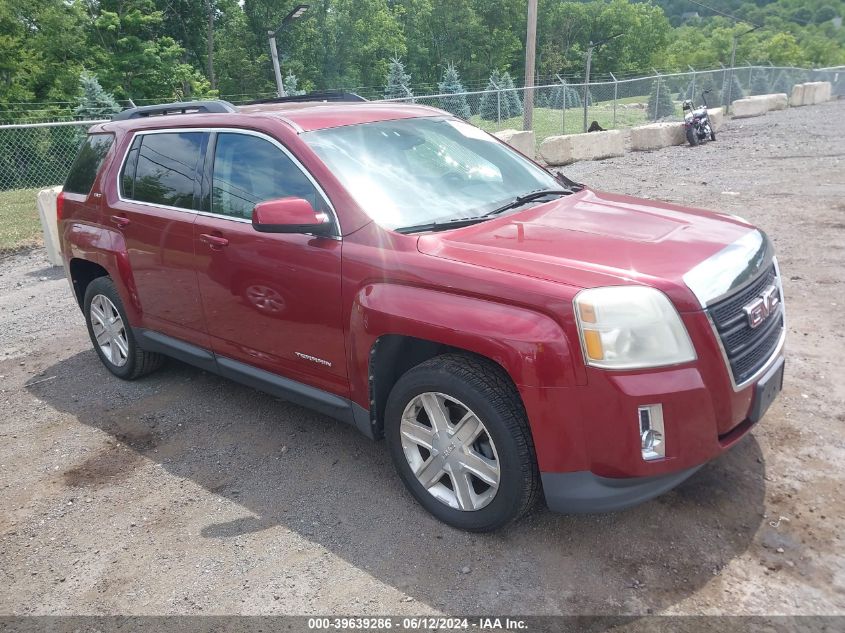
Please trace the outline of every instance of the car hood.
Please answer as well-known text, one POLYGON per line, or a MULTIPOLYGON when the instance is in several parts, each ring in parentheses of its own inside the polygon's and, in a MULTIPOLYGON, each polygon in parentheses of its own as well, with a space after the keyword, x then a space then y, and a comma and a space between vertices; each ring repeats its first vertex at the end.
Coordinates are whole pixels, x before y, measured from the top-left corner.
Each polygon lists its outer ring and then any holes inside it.
POLYGON ((667 293, 681 310, 700 310, 701 304, 682 278, 695 267, 756 231, 754 227, 736 217, 659 202, 585 189, 579 192, 499 218, 460 229, 423 235, 418 239, 418 249, 423 254, 550 280, 581 288, 632 283, 641 283, 656 287, 667 293))

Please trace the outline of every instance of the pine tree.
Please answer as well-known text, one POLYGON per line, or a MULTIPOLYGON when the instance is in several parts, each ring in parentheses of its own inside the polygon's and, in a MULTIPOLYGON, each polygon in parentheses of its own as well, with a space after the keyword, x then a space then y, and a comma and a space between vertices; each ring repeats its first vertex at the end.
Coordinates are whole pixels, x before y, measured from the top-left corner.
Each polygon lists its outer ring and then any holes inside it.
MULTIPOLYGON (((726 76, 721 89, 722 95, 725 100, 730 99, 731 102, 743 98, 744 94, 742 86, 736 73, 730 73, 726 76), (731 86, 730 95, 728 89, 728 88, 729 82, 731 86)), ((726 103, 723 105, 731 105, 726 103)))
POLYGON ((482 119, 490 121, 495 121, 499 119, 501 106, 501 119, 506 118, 506 107, 504 95, 498 92, 501 88, 502 79, 498 70, 493 70, 490 76, 481 99, 479 113, 482 119), (499 99, 501 95, 501 104, 499 99))
POLYGON ((390 62, 387 77, 387 84, 385 88, 384 95, 385 99, 398 99, 412 97, 413 94, 409 86, 412 75, 406 74, 403 62, 398 58, 392 58, 390 62))
POLYGON ((653 82, 647 105, 647 112, 649 119, 654 120, 675 114, 675 105, 671 98, 671 94, 668 87, 662 82, 658 80, 653 82))
POLYGON ((503 101, 505 101, 505 96, 508 105, 507 109, 508 111, 507 118, 511 118, 517 116, 522 116, 523 112, 523 104, 520 92, 515 89, 515 84, 509 72, 505 71, 501 76, 502 84, 502 88, 507 91, 503 95, 503 101))
POLYGON ((750 95, 761 95, 768 94, 770 89, 768 71, 757 71, 752 78, 750 95))
POLYGON ((291 96, 297 96, 304 95, 306 91, 298 90, 298 79, 296 75, 289 71, 283 81, 284 90, 286 95, 291 96))
POLYGON ((582 91, 576 88, 567 86, 565 88, 566 108, 578 108, 582 106, 582 101, 581 97, 582 91))
POLYGON ((113 96, 102 88, 95 74, 83 71, 80 76, 80 86, 83 94, 78 98, 79 103, 75 110, 76 116, 88 119, 103 119, 117 113, 122 109, 113 96))
POLYGON ((772 89, 774 93, 784 93, 788 95, 791 95, 793 84, 786 72, 781 71, 776 78, 773 84, 772 89))
POLYGON ((443 81, 438 84, 439 93, 443 94, 456 95, 441 98, 441 107, 445 110, 463 119, 469 119, 471 115, 471 111, 466 99, 465 89, 460 80, 459 74, 456 67, 450 62, 444 72, 443 81))

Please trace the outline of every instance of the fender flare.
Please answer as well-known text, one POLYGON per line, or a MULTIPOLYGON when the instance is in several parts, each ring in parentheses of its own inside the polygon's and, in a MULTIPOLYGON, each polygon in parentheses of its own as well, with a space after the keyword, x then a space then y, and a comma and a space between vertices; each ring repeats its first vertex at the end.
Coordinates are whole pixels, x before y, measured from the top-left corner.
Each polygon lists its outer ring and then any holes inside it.
POLYGON ((572 353, 567 336, 561 326, 549 316, 523 307, 421 287, 382 282, 369 284, 361 288, 353 298, 350 322, 349 355, 352 399, 365 406, 369 403, 369 356, 374 345, 383 335, 400 335, 428 341, 471 352, 487 358, 502 366, 517 387, 567 387, 577 384, 572 353))
POLYGON ((121 298, 131 325, 140 325, 142 311, 123 235, 117 231, 80 223, 64 223, 63 248, 70 278, 70 260, 81 259, 97 264, 106 270, 114 283, 121 298))

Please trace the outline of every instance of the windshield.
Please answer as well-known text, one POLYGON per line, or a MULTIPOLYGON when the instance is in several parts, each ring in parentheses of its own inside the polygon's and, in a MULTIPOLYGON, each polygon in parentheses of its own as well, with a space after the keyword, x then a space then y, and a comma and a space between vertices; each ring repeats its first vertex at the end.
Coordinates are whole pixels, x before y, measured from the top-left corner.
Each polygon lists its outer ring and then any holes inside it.
POLYGON ((521 195, 542 189, 560 189, 561 185, 548 173, 470 124, 451 118, 440 117, 397 120, 345 126, 306 133, 301 136, 330 168, 359 204, 378 224, 391 229, 479 216, 521 195))

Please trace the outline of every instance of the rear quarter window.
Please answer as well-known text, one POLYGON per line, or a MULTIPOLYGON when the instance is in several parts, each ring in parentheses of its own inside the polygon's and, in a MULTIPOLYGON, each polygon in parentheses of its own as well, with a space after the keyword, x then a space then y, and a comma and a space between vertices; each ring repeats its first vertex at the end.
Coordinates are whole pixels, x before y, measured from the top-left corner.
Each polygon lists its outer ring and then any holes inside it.
POLYGON ((90 192, 97 175, 114 141, 113 134, 90 134, 80 148, 70 170, 63 189, 66 192, 76 193, 86 195, 90 192))

